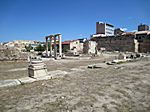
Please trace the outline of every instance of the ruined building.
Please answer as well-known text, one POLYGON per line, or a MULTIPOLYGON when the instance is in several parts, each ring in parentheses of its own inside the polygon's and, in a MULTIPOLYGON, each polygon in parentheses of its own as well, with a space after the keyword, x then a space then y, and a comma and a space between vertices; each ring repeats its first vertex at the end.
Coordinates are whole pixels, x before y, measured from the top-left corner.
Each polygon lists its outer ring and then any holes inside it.
POLYGON ((149 52, 150 54, 150 31, 138 31, 140 32, 136 32, 135 35, 135 39, 138 41, 139 45, 138 51, 141 52, 146 52, 144 53, 149 52))
POLYGON ((134 33, 126 33, 122 35, 112 36, 99 37, 91 38, 91 40, 93 40, 97 42, 97 48, 98 50, 105 49, 107 51, 123 51, 123 52, 127 51, 131 52, 135 52, 135 45, 134 41, 135 41, 134 37, 134 33))
POLYGON ((88 40, 84 42, 83 51, 84 54, 96 54, 97 50, 96 46, 97 48, 97 44, 96 41, 92 41, 88 40))
POLYGON ((83 51, 83 43, 87 40, 83 38, 83 39, 69 40, 62 42, 62 44, 63 52, 67 52, 68 50, 72 50, 76 49, 78 53, 79 52, 82 53, 83 51))
POLYGON ((90 41, 96 41, 97 45, 97 50, 101 51, 100 50, 102 49, 108 51, 114 51, 127 52, 125 51, 132 52, 138 52, 145 53, 150 52, 150 34, 149 27, 146 27, 149 25, 139 25, 138 28, 140 31, 134 32, 122 32, 118 30, 117 30, 115 34, 117 35, 107 36, 99 36, 91 37, 90 41), (144 30, 145 31, 142 31, 140 30, 144 30))
POLYGON ((139 31, 141 32, 129 33, 124 33, 121 35, 111 36, 99 37, 91 38, 91 40, 93 40, 97 42, 97 49, 100 50, 103 48, 105 48, 106 51, 117 51, 126 52, 124 51, 133 52, 138 52, 145 53, 150 52, 150 31, 139 31))

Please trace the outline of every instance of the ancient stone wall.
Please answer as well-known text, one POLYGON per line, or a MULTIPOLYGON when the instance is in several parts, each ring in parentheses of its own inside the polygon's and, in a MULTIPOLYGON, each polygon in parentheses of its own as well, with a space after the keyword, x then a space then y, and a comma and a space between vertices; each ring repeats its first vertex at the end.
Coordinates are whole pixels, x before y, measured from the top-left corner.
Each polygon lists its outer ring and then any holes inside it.
POLYGON ((97 47, 96 49, 97 43, 94 41, 86 41, 83 46, 83 53, 88 54, 96 54, 96 53, 97 47))
POLYGON ((100 50, 102 48, 104 48, 108 51, 119 51, 126 52, 124 51, 134 52, 135 50, 134 35, 128 35, 130 36, 126 35, 121 35, 123 36, 115 36, 105 37, 101 37, 95 38, 95 40, 97 43, 97 49, 100 50))
POLYGON ((149 52, 150 54, 150 39, 143 39, 143 41, 140 41, 139 44, 139 52, 145 53, 149 52))

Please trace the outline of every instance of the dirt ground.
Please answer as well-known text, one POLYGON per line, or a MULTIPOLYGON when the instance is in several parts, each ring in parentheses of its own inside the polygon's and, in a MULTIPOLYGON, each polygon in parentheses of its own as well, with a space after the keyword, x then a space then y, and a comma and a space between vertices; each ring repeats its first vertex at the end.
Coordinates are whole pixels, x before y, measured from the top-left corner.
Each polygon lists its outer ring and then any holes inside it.
POLYGON ((19 78, 27 76, 27 67, 28 63, 26 62, 6 62, 8 61, 5 62, 1 61, 0 64, 0 80, 12 79, 19 78))
MULTIPOLYGON (((92 57, 94 58, 87 57, 91 59, 84 58, 86 59, 83 58, 79 59, 70 59, 56 60, 44 61, 44 63, 46 63, 48 71, 61 70, 70 70, 70 68, 72 68, 85 65, 96 63, 109 60, 114 59, 114 56, 109 56, 103 57, 105 56, 102 56, 98 57, 92 57)), ((27 77, 28 75, 28 69, 27 71, 28 66, 28 62, 12 62, 4 61, 0 61, 0 80, 13 79, 21 78, 23 77, 27 77)))
MULTIPOLYGON (((59 70, 67 72, 67 74, 60 78, 57 78, 45 81, 40 81, 28 84, 5 88, 0 88, 0 111, 3 112, 150 112, 150 58, 144 58, 138 61, 116 65, 111 65, 107 68, 103 68, 91 69, 87 68, 87 65, 94 63, 99 63, 108 60, 103 58, 93 58, 95 59, 77 60, 66 60, 54 61, 46 62, 48 67, 48 71, 59 70)), ((8 68, 0 65, 1 71, 0 78, 3 79, 11 78, 11 76, 1 76, 4 69, 5 69, 11 73, 14 72, 13 78, 22 77, 14 74, 20 71, 16 68, 21 68, 20 73, 27 70, 24 69, 27 64, 28 63, 24 63, 17 67, 12 68, 10 63, 8 68)))

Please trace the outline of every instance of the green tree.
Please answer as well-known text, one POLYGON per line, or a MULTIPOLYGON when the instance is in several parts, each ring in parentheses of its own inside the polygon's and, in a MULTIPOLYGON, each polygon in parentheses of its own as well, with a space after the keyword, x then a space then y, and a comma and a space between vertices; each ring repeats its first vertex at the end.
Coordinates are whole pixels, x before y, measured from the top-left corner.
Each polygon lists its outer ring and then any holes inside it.
POLYGON ((30 50, 32 50, 33 48, 30 43, 28 46, 26 46, 25 45, 26 51, 30 52, 30 50))
POLYGON ((45 46, 43 46, 40 44, 33 50, 38 51, 45 51, 45 46))

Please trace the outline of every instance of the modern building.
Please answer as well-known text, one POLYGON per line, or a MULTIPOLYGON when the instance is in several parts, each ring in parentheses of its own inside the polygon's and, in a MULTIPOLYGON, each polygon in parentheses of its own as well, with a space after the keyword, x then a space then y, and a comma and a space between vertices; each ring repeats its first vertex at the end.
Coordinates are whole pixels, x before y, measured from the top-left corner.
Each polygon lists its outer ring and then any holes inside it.
POLYGON ((149 26, 145 24, 140 24, 138 27, 138 31, 148 31, 149 30, 149 26))
POLYGON ((106 36, 110 36, 114 35, 114 26, 110 24, 101 22, 96 22, 96 34, 101 34, 106 36))

